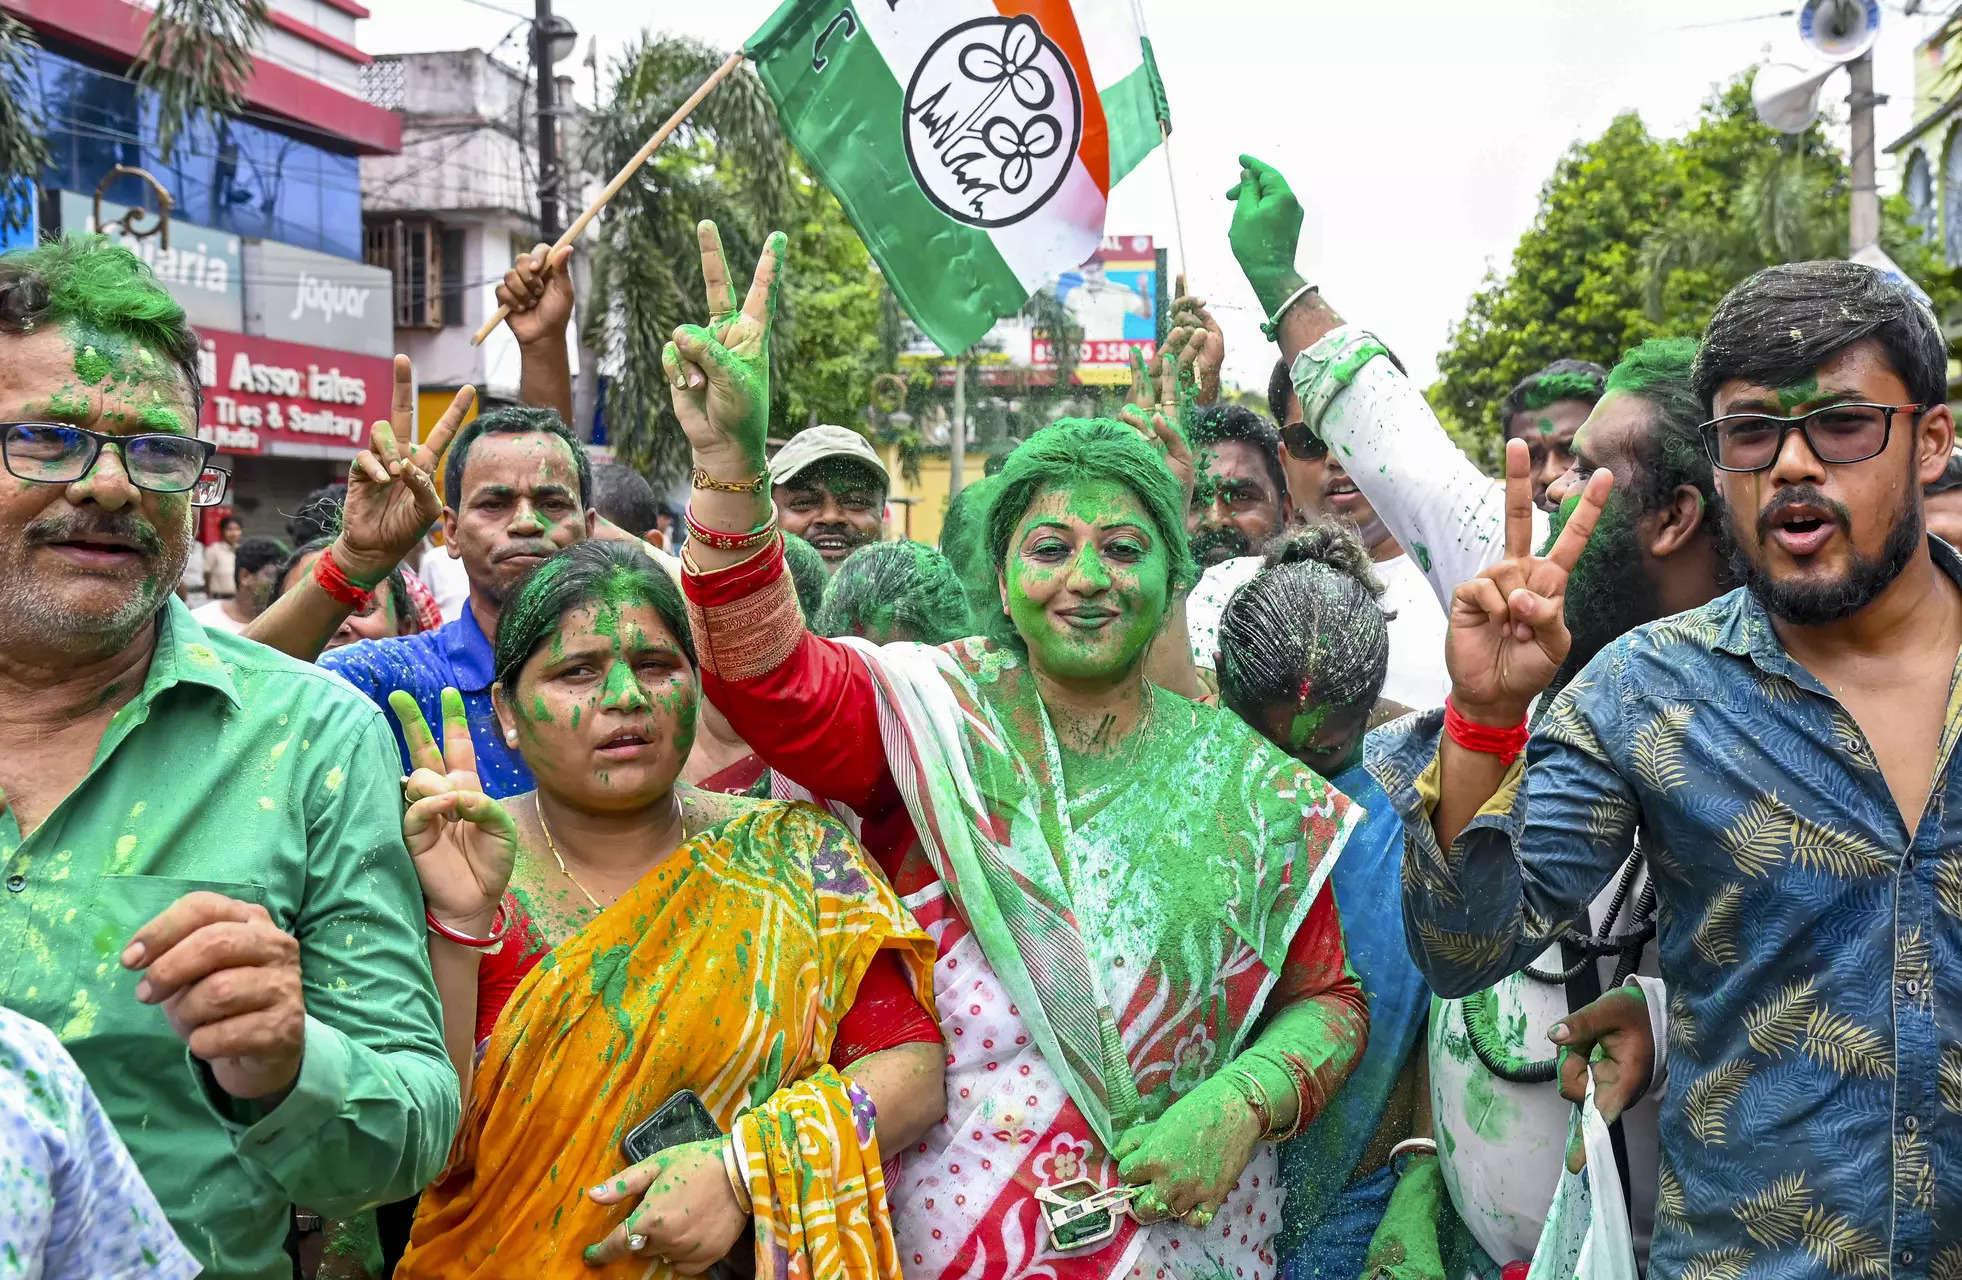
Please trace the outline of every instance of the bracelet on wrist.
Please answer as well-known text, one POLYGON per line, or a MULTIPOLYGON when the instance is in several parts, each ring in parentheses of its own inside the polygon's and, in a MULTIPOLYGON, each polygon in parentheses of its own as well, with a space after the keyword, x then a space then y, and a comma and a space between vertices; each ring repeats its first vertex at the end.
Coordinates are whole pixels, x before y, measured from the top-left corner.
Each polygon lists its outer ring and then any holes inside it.
POLYGON ((691 540, 698 540, 711 549, 726 551, 747 551, 760 546, 777 534, 777 519, 774 507, 763 523, 744 533, 732 533, 708 528, 700 523, 693 513, 692 502, 684 513, 684 521, 691 540))
POLYGON ((1404 1168, 1399 1162, 1406 1156, 1428 1155, 1434 1158, 1439 1155, 1438 1143, 1432 1138, 1413 1137, 1399 1142, 1392 1149, 1386 1162, 1391 1167, 1394 1178, 1400 1179, 1404 1174, 1404 1168))
POLYGON ((372 599, 372 589, 358 584, 347 575, 336 559, 330 545, 315 561, 312 573, 314 581, 334 601, 356 611, 366 610, 372 599))
POLYGON ((769 482, 769 474, 767 470, 760 471, 747 479, 739 482, 726 482, 710 476, 704 468, 697 467, 693 469, 692 484, 695 489, 744 494, 758 494, 763 492, 769 482))
POLYGON ((1286 298, 1260 327, 1262 333, 1270 342, 1277 341, 1280 323, 1287 313, 1309 294, 1318 292, 1320 287, 1310 284, 1303 284, 1286 298))
POLYGON ((1467 719, 1460 713, 1451 697, 1447 696, 1445 704, 1444 731, 1452 741, 1466 750, 1498 756, 1503 765, 1510 767, 1524 749, 1529 736, 1528 721, 1523 717, 1515 727, 1503 728, 1480 724, 1467 719))
POLYGON ((753 1203, 744 1169, 744 1161, 738 1144, 737 1131, 732 1131, 725 1139, 722 1150, 724 1168, 736 1201, 744 1214, 753 1214, 753 1203))
POLYGON ((476 938, 456 930, 440 921, 426 908, 425 917, 428 930, 455 944, 469 948, 483 950, 498 946, 508 935, 513 921, 505 900, 500 899, 492 921, 490 937, 476 938))
POLYGON ((1273 1126, 1273 1110, 1264 1088, 1252 1072, 1243 1067, 1229 1066, 1226 1071, 1227 1082, 1245 1101, 1260 1125, 1260 1135, 1263 1140, 1272 1134, 1273 1126))

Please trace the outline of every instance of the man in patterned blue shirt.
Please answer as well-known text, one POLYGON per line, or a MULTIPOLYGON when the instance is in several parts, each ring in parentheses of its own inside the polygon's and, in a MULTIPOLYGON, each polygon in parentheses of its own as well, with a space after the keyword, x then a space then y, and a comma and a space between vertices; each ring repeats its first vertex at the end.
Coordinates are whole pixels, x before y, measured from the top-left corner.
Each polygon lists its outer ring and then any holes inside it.
POLYGON ((1539 717, 1523 766, 1515 757, 1528 702, 1548 685, 1569 649, 1562 599, 1610 484, 1599 472, 1546 557, 1529 554, 1530 495, 1523 449, 1508 450, 1508 557, 1456 591, 1448 651, 1453 708, 1434 760, 1403 762, 1432 824, 1412 823, 1404 873, 1406 926, 1417 962, 1441 994, 1473 991, 1528 963, 1620 866, 1639 826, 1658 890, 1662 971, 1670 986, 1670 1069, 1664 1099, 1653 1267, 1658 1275, 1962 1275, 1962 1182, 1935 1174, 1962 1161, 1962 978, 1962 809, 1946 803, 1962 772, 1953 747, 1962 735, 1962 558, 1923 534, 1920 487, 1942 471, 1955 436, 1946 398, 1946 348, 1932 314, 1876 271, 1841 261, 1772 267, 1738 286, 1718 308, 1703 339, 1694 379, 1711 412, 1704 439, 1718 471, 1740 589, 1611 642, 1539 717))

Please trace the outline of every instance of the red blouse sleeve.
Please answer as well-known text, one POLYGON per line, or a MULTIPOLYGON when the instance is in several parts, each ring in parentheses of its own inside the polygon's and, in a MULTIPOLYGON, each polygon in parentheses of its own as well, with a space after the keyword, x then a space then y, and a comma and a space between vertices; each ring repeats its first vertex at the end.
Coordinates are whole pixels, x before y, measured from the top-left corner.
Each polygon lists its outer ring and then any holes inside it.
POLYGON ((823 798, 844 803, 868 819, 890 812, 900 800, 886 765, 877 716, 877 696, 869 669, 850 649, 807 632, 779 542, 741 564, 710 573, 686 571, 683 581, 698 653, 703 692, 741 736, 772 768, 823 798))
POLYGON ((938 1023, 921 1004, 899 960, 891 950, 885 950, 876 955, 859 986, 852 1008, 841 1019, 830 1057, 830 1064, 841 1071, 870 1054, 910 1043, 941 1043, 942 1037, 938 1023))

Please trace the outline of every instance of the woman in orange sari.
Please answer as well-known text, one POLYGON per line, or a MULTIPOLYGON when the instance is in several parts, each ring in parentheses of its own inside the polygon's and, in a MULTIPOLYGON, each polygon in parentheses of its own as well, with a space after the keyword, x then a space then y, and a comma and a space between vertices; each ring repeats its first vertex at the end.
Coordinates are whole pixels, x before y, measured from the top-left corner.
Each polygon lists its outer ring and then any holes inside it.
POLYGON ((459 698, 445 691, 446 741, 440 749, 410 702, 397 705, 415 763, 403 827, 429 902, 432 962, 468 1107, 447 1171, 424 1195, 398 1277, 548 1279, 606 1266, 623 1275, 701 1274, 733 1251, 752 1252, 757 1276, 899 1278, 879 1153, 914 1141, 943 1110, 940 1041, 930 1006, 933 948, 843 827, 812 807, 715 795, 676 783, 692 737, 698 694, 690 635, 675 585, 632 546, 590 541, 553 556, 520 585, 499 622, 494 697, 502 727, 534 773, 538 790, 500 805, 481 792, 459 698), (628 1135, 650 1117, 701 1115, 687 1093, 700 1098, 707 1135, 660 1125, 665 1148, 634 1162, 621 1154, 628 1135))

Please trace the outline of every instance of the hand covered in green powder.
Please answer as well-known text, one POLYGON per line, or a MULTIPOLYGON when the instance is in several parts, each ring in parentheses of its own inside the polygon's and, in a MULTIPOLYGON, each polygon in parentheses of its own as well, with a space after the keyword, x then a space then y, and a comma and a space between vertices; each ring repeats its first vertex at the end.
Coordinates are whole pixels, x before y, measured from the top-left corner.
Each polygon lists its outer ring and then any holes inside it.
POLYGON ((618 1204, 639 1197, 639 1205, 611 1234, 585 1251, 584 1261, 595 1268, 629 1256, 663 1259, 682 1275, 698 1275, 729 1254, 751 1220, 736 1199, 723 1159, 724 1137, 672 1147, 628 1168, 615 1178, 587 1192, 596 1204, 618 1204))
POLYGON ((1236 204, 1228 233, 1229 245, 1265 310, 1272 313, 1300 281, 1295 264, 1304 210, 1279 171, 1253 157, 1241 155, 1241 179, 1226 195, 1236 204))
POLYGON ((729 468, 745 468, 744 475, 760 471, 764 463, 769 411, 769 344, 778 301, 779 269, 787 239, 781 232, 771 233, 747 294, 739 306, 716 224, 703 220, 697 227, 710 321, 705 325, 678 326, 663 352, 663 364, 672 389, 675 412, 694 452, 696 465, 731 482, 742 479, 729 468))
POLYGON ((1188 508, 1195 489, 1196 463, 1180 423, 1190 416, 1180 409, 1189 400, 1180 384, 1184 368, 1173 355, 1174 342, 1183 346, 1190 335, 1185 330, 1174 330, 1149 369, 1140 354, 1133 352, 1133 399, 1118 414, 1119 421, 1134 428, 1160 455, 1179 482, 1188 508))
POLYGON ((414 699, 402 689, 390 693, 389 704, 402 726, 414 771, 405 781, 404 838, 423 889, 429 912, 441 923, 472 938, 487 937, 512 874, 518 847, 515 823, 505 808, 484 794, 474 759, 474 749, 460 693, 447 687, 443 691, 444 739, 437 744, 414 699))
POLYGON ((363 584, 377 584, 412 550, 442 513, 443 505, 433 481, 436 465, 475 399, 474 387, 463 386, 420 445, 414 445, 416 401, 410 358, 398 354, 394 361, 394 387, 390 419, 372 424, 369 447, 358 454, 350 468, 340 533, 332 549, 334 560, 349 577, 363 584))
POLYGON ((1203 299, 1182 295, 1173 302, 1167 346, 1172 346, 1172 336, 1183 330, 1189 334, 1189 339, 1180 357, 1182 365, 1189 365, 1193 386, 1193 404, 1203 406, 1216 404, 1220 396, 1220 371, 1223 363, 1225 346, 1223 332, 1208 310, 1203 299))
POLYGON ((1128 1129, 1112 1152, 1121 1178, 1132 1185, 1150 1184, 1132 1203, 1132 1215, 1141 1223, 1177 1216, 1198 1227, 1209 1223, 1237 1182, 1262 1134, 1262 1121, 1238 1089, 1221 1075, 1215 1075, 1169 1108, 1158 1120, 1128 1129))
MULTIPOLYGON (((1654 1035, 1645 996, 1639 986, 1630 985, 1617 988, 1568 1016, 1549 1030, 1549 1038, 1561 1046, 1558 1057, 1560 1093, 1576 1105, 1584 1102, 1590 1071, 1594 1079, 1597 1109, 1611 1125, 1646 1092, 1652 1079, 1655 1057, 1654 1035)), ((1577 1174, 1584 1163, 1584 1150, 1576 1146, 1568 1155, 1568 1168, 1577 1174)))

